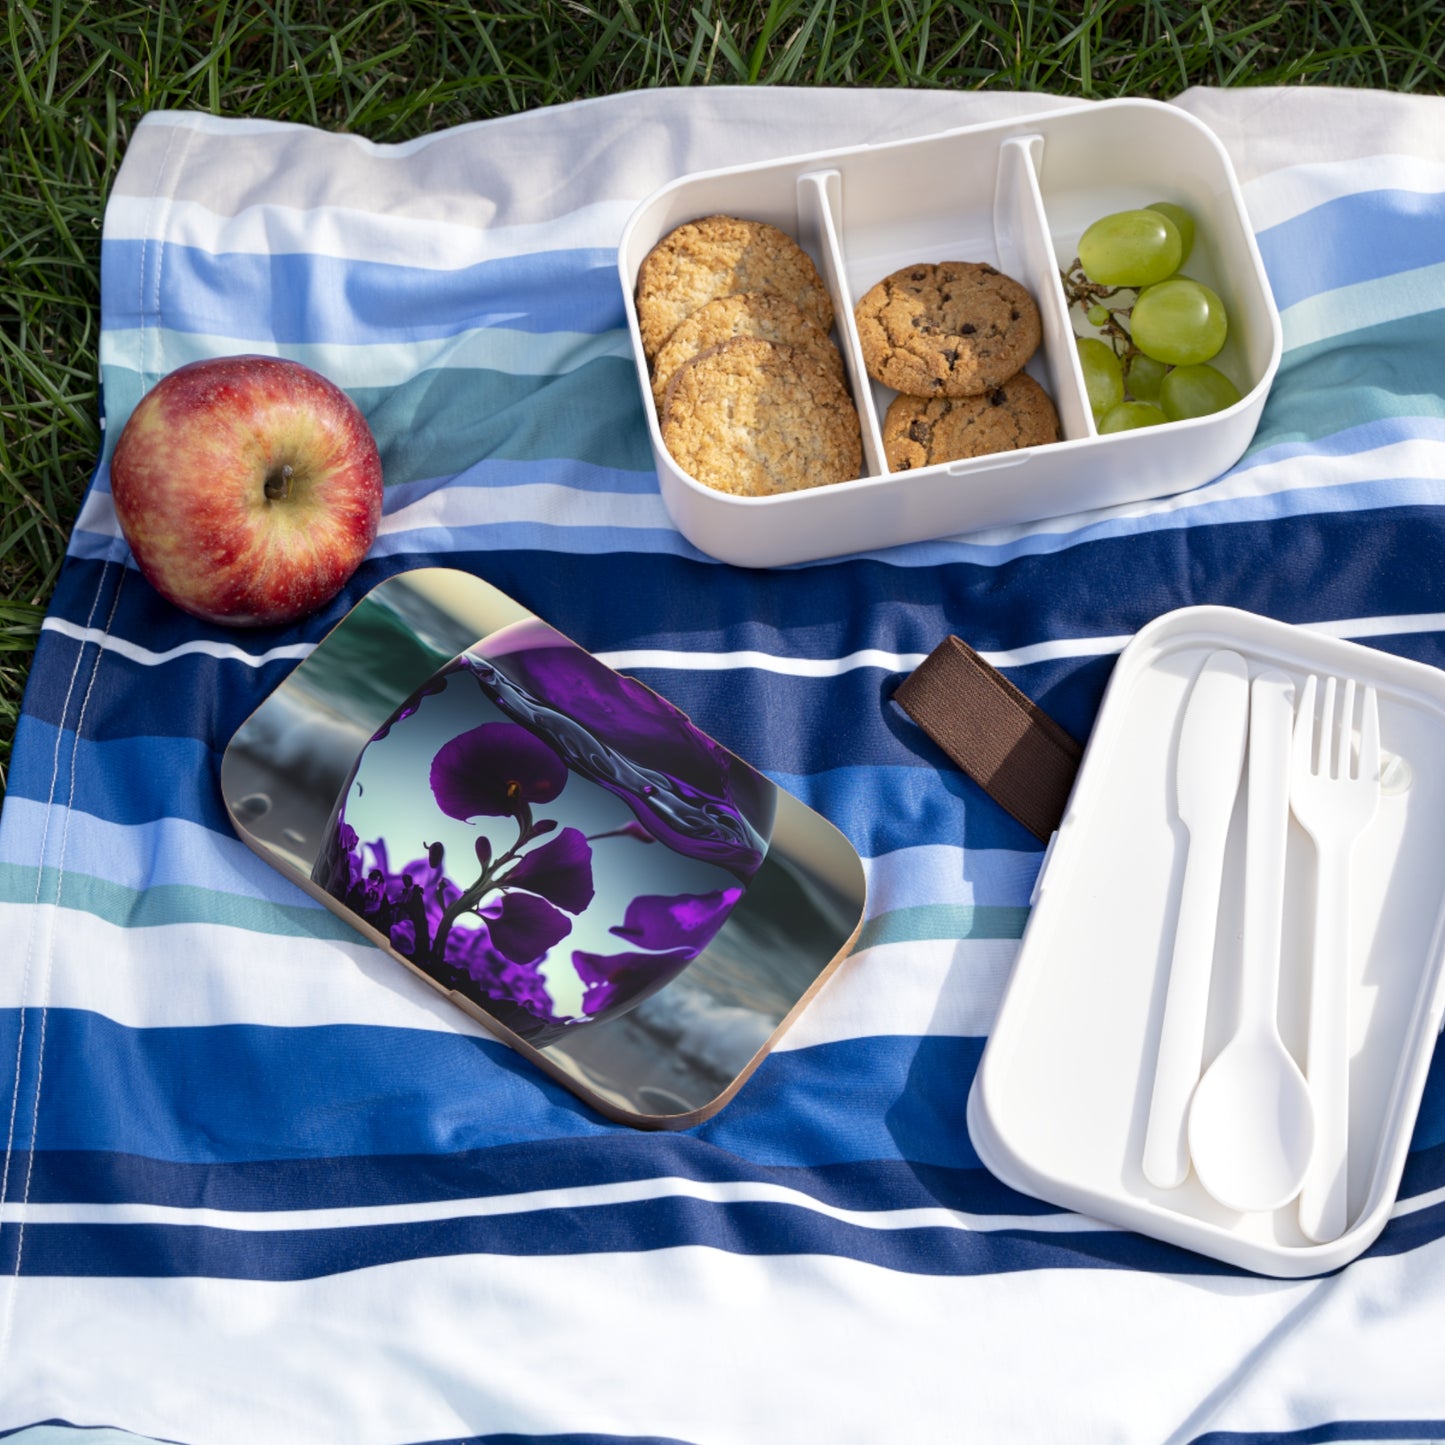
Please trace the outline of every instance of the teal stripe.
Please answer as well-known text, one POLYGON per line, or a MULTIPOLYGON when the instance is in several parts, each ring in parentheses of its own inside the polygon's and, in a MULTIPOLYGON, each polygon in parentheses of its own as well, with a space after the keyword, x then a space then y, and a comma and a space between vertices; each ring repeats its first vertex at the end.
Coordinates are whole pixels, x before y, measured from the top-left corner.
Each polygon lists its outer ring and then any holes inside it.
MULTIPOLYGON (((423 372, 394 387, 356 388, 349 393, 368 419, 379 445, 387 486, 455 475, 484 460, 539 461, 562 458, 623 471, 651 473, 654 466, 636 367, 627 359, 603 356, 558 376, 517 375, 482 369, 445 369, 423 372)), ((142 395, 141 375, 124 367, 108 366, 102 371, 107 418, 127 417, 142 395)), ((113 447, 116 426, 107 429, 107 456, 113 447)))
POLYGON ((232 927, 266 935, 354 941, 360 936, 335 915, 316 904, 278 904, 190 885, 157 885, 137 890, 95 876, 51 867, 39 869, 32 865, 0 864, 0 902, 21 904, 56 903, 59 889, 59 906, 91 914, 117 927, 136 928, 198 923, 232 927))
POLYGON ((1030 911, 1026 906, 925 904, 892 910, 869 920, 861 931, 855 951, 886 944, 942 940, 981 939, 1017 939, 1021 937, 1030 911))
POLYGON ((1288 442, 1312 441, 1374 423, 1399 418, 1445 418, 1445 398, 1431 380, 1438 377, 1441 334, 1445 329, 1445 309, 1384 322, 1297 348, 1285 354, 1250 449, 1250 455, 1288 442))

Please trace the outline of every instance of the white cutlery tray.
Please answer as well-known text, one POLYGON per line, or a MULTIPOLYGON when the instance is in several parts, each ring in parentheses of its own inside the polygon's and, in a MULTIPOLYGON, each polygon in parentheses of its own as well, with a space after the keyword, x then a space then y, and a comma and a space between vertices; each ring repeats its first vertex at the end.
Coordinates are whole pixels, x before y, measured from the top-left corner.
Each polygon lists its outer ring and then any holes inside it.
MULTIPOLYGON (((1012 1187, 1062 1206, 1265 1275, 1300 1278, 1336 1269, 1377 1239, 1391 1215, 1445 1004, 1445 672, 1373 649, 1229 608, 1201 607, 1173 611, 1144 628, 1123 652, 1114 670, 1066 811, 1039 876, 1028 926, 968 1102, 969 1133, 984 1165, 1012 1187), (1342 1236, 1314 1244, 1300 1230, 1295 1202, 1269 1213, 1235 1213, 1211 1199, 1192 1172, 1178 1188, 1159 1188, 1145 1180, 1141 1162, 1189 837, 1177 815, 1175 771, 1183 711, 1200 666, 1216 648, 1243 654, 1252 677, 1271 667, 1285 671, 1299 692, 1310 673, 1371 684, 1378 690, 1383 785, 1377 814, 1354 850, 1351 880, 1348 1223, 1342 1236)), ((1315 845, 1292 816, 1289 822, 1278 1021, 1284 1042, 1303 1068, 1314 900, 1315 845)), ((1206 1069, 1228 1037, 1235 1015, 1244 881, 1248 772, 1246 760, 1228 836, 1203 1057, 1206 1069)))
POLYGON ((1240 457, 1253 435, 1282 351, 1280 321, 1228 155, 1208 127, 1175 107, 1145 99, 1090 103, 906 141, 844 149, 683 176, 646 198, 630 218, 619 243, 618 267, 662 497, 676 525, 700 550, 742 566, 782 565, 1178 493, 1218 476, 1240 457), (769 497, 738 497, 694 481, 674 463, 662 440, 634 305, 638 267, 655 244, 678 225, 716 212, 772 223, 794 237, 816 262, 837 311, 836 334, 860 416, 864 463, 859 479, 769 497), (1053 398, 1063 438, 1056 443, 890 474, 883 456, 882 422, 894 392, 866 376, 853 313, 856 302, 878 281, 905 264, 950 260, 989 263, 1027 286, 1039 306, 1044 339, 1026 369, 1053 398), (1161 200, 1185 205, 1198 221, 1194 249, 1181 270, 1220 293, 1231 321, 1229 339, 1214 363, 1237 383, 1242 399, 1222 413, 1101 437, 1091 417, 1059 269, 1070 265, 1085 227, 1105 214, 1161 200))

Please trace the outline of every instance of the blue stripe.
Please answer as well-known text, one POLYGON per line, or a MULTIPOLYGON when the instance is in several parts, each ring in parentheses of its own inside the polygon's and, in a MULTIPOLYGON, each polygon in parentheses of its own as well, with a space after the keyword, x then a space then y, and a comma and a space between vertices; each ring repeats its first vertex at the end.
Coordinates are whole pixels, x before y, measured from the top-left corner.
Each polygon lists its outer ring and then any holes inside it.
POLYGON ((29 1180, 29 1199, 36 1203, 139 1204, 246 1211, 318 1209, 427 1203, 675 1178, 714 1184, 757 1183, 777 1186, 829 1206, 847 1210, 946 1208, 981 1215, 1050 1215, 1057 1208, 1011 1190, 982 1168, 951 1168, 894 1160, 869 1160, 827 1165, 777 1166, 748 1160, 692 1133, 643 1133, 615 1131, 598 1136, 505 1144, 445 1153, 214 1162, 178 1162, 100 1151, 15 1151, 11 1177, 29 1180))
POLYGON ((111 240, 101 246, 101 280, 107 330, 121 330, 159 322, 170 329, 252 341, 382 345, 449 336, 492 325, 533 332, 605 332, 627 324, 613 248, 546 251, 439 271, 309 254, 213 253, 173 242, 148 248, 152 265, 145 266, 147 242, 111 240), (149 270, 150 285, 136 285, 149 270), (164 263, 154 275, 163 248, 164 263))
POLYGON ((1425 1445, 1429 1442, 1445 1439, 1445 1416, 1432 1419, 1362 1420, 1341 1420, 1294 1430, 1253 1432, 1211 1431, 1193 1438, 1189 1445, 1328 1445, 1331 1441, 1344 1445, 1367 1441, 1405 1441, 1412 1445, 1425 1445))
MULTIPOLYGON (((625 1204, 529 1211, 524 1214, 318 1230, 236 1231, 194 1226, 29 1223, 17 1272, 29 1277, 202 1277, 281 1281, 308 1279, 411 1260, 471 1254, 553 1258, 698 1246, 753 1257, 815 1255, 847 1258, 898 1273, 955 1277, 1070 1268, 1150 1269, 1179 1275, 1220 1276, 1240 1271, 1130 1233, 1085 1229, 1076 1234, 1019 1230, 979 1232, 943 1227, 872 1229, 789 1205, 756 1202, 715 1204, 682 1197, 666 1197, 625 1204)), ((0 1236, 0 1270, 15 1274, 15 1229, 0 1236)))
MULTIPOLYGON (((66 1064, 46 1072, 33 1142, 25 1126, 15 1143, 23 1148, 125 1156, 187 1164, 445 1155, 546 1141, 625 1139, 622 1156, 653 1150, 670 1159, 680 1147, 665 1136, 642 1136, 605 1122, 502 1045, 462 1034, 348 1025, 280 1028, 256 1025, 130 1028, 91 1012, 53 1008, 46 1013, 45 1054, 66 1064)), ((983 1044, 979 1039, 900 1036, 842 1041, 771 1054, 725 1110, 689 1133, 695 1141, 755 1165, 796 1170, 891 1160, 955 1171, 981 1167, 966 1131, 966 1096, 983 1044)), ((1445 1058, 1436 1059, 1414 1142, 1428 1152, 1445 1131, 1445 1058)), ((22 1100, 32 1097, 40 1031, 37 1015, 27 1030, 22 1100)), ((14 1057, 21 1013, 0 1010, 0 1057, 14 1057)), ((1442 1160, 1431 1155, 1411 1186, 1428 1186, 1442 1160)))
POLYGON ((219 775, 220 753, 190 738, 145 737, 76 742, 75 735, 23 713, 17 731, 7 791, 39 802, 65 802, 68 797, 84 798, 87 811, 118 824, 152 823, 172 816, 230 836, 234 835, 215 784, 219 775))
MULTIPOLYGON (((223 638, 254 651, 322 636, 369 587, 411 566, 448 565, 483 577, 594 652, 646 647, 709 651, 745 650, 832 659, 884 644, 892 652, 923 655, 950 631, 984 651, 1001 651, 1053 639, 1127 636, 1166 610, 1204 602, 1233 606, 1294 622, 1440 611, 1440 592, 1433 552, 1445 539, 1445 515, 1440 507, 1411 507, 1239 523, 1088 542, 1061 555, 1021 557, 998 569, 964 563, 938 568, 895 567, 876 560, 844 560, 825 567, 758 572, 667 556, 594 556, 503 550, 371 559, 328 608, 294 628, 220 633, 165 604, 135 573, 128 573, 114 625, 115 634, 160 651, 188 640, 223 638), (882 611, 890 621, 886 637, 869 621, 882 611), (675 609, 678 596, 689 598, 685 616, 675 609)), ((79 625, 90 617, 99 564, 68 559, 57 587, 55 613, 79 625)))
MULTIPOLYGON (((66 1064, 46 1071, 33 1142, 26 1107, 18 1147, 136 1155, 180 1162, 450 1153, 543 1139, 584 1138, 620 1133, 505 1046, 469 1035, 354 1025, 275 1027, 255 1025, 128 1028, 96 1013, 51 1008, 45 1020, 45 1054, 66 1064)), ((965 1095, 982 1044, 974 1039, 889 1037, 833 1043, 770 1055, 727 1108, 696 1132, 707 1143, 763 1164, 792 1167, 899 1158, 953 1169, 978 1167, 964 1121, 965 1095)), ((27 1031, 22 1099, 33 1095, 40 1030, 37 1014, 27 1031)), ((15 1056, 21 1012, 0 1010, 0 1058, 15 1056)))
MULTIPOLYGON (((18 1445, 100 1445, 182 1445, 167 1438, 139 1435, 119 1427, 90 1423, 81 1425, 59 1418, 49 1418, 13 1428, 0 1429, 0 1439, 12 1440, 18 1445)), ((693 1445, 676 1437, 647 1436, 566 1432, 541 1435, 507 1432, 422 1442, 416 1445, 693 1445)))
MULTIPOLYGON (((81 739, 28 715, 21 718, 10 778, 10 792, 33 801, 48 801, 54 781, 52 761, 59 746, 61 784, 57 802, 72 794, 85 798, 87 811, 111 823, 133 825, 178 818, 229 837, 235 836, 218 792, 220 753, 188 737, 134 737, 98 741, 81 739)), ((770 777, 837 825, 863 854, 874 856, 916 843, 920 837, 942 839, 965 846, 1020 852, 1041 847, 1028 831, 999 809, 974 782, 952 767, 939 769, 909 763, 880 767, 842 767, 797 776, 762 766, 770 777)))
POLYGON ((1445 194, 1395 190, 1372 190, 1338 197, 1259 233, 1256 237, 1277 305, 1282 310, 1310 296, 1445 261, 1445 194))
MULTIPOLYGON (((114 824, 79 810, 68 811, 58 803, 48 821, 50 827, 65 834, 65 870, 135 889, 181 887, 254 900, 274 900, 321 913, 321 906, 288 883, 239 840, 212 832, 197 834, 177 818, 126 826, 114 824)), ((14 819, 0 830, 0 865, 29 870, 36 864, 35 844, 48 826, 43 804, 12 792, 5 802, 5 813, 14 819)))
MULTIPOLYGON (((256 1231, 189 1225, 27 1223, 22 1258, 16 1259, 19 1229, 0 1231, 0 1270, 32 1276, 210 1277, 280 1281, 314 1278, 405 1261, 468 1254, 497 1254, 515 1257, 561 1257, 698 1246, 756 1257, 816 1255, 846 1258, 900 1273, 956 1277, 1038 1270, 1120 1268, 1192 1276, 1243 1275, 1238 1269, 1126 1231, 1009 1229, 977 1231, 941 1226, 874 1227, 837 1219, 794 1204, 754 1201, 719 1203, 666 1195, 623 1203, 526 1210, 516 1213, 375 1225, 256 1231)), ((1445 1235, 1445 1205, 1393 1221, 1367 1255, 1381 1257, 1419 1247, 1445 1235)))

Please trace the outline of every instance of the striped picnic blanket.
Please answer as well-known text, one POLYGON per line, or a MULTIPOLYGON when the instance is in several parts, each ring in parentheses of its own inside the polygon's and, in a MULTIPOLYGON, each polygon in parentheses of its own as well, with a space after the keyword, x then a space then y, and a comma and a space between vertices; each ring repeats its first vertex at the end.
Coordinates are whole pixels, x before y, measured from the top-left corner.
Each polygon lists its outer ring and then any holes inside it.
POLYGON ((351 392, 377 432, 388 485, 382 536, 342 598, 291 631, 240 633, 201 625, 160 601, 133 569, 113 518, 104 455, 77 524, 29 681, 0 832, 0 1432, 27 1443, 146 1438, 201 1445, 443 1442, 1107 1442, 1414 1440, 1445 1437, 1445 1064, 1433 1070, 1394 1218, 1368 1254, 1330 1278, 1268 1281, 1013 1194, 981 1168, 964 1123, 967 1091, 1023 926, 1041 847, 936 752, 888 699, 901 677, 950 631, 970 641, 1078 737, 1086 737, 1116 652, 1142 624, 1179 605, 1223 602, 1445 664, 1445 100, 1308 90, 1187 91, 1176 103, 1214 127, 1234 159, 1285 325, 1285 357, 1253 447, 1226 477, 1168 500, 763 573, 704 558, 672 528, 658 496, 615 266, 617 236, 639 198, 683 172, 998 119, 1068 103, 1049 96, 721 89, 635 94, 457 128, 397 147, 272 123, 155 113, 136 130, 104 216, 101 350, 107 450, 142 391, 187 359, 247 349, 313 364, 351 392), (860 944, 780 1047, 714 1120, 677 1135, 610 1126, 496 1042, 249 853, 223 816, 217 763, 234 730, 367 588, 424 564, 469 569, 682 707, 700 726, 842 827, 866 861, 871 902, 860 944))

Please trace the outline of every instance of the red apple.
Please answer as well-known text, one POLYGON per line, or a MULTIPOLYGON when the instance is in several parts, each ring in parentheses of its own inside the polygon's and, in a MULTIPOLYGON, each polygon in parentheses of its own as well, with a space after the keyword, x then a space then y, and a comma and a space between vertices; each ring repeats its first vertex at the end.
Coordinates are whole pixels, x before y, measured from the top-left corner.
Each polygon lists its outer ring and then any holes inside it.
POLYGON ((196 361, 172 371, 144 396, 124 426, 111 461, 111 487, 119 524, 142 574, 169 601, 204 620, 237 626, 279 625, 303 617, 329 601, 352 575, 376 537, 382 506, 382 472, 376 444, 365 419, 348 396, 325 377, 297 362, 262 356, 244 355, 196 361))

